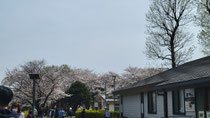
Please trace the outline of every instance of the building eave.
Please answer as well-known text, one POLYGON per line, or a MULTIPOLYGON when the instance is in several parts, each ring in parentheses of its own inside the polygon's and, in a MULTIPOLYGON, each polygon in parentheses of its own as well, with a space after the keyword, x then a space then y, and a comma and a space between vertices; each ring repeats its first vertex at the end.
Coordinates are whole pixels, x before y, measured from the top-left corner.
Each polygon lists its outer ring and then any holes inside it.
POLYGON ((185 81, 173 83, 162 85, 156 85, 156 89, 155 87, 156 90, 164 91, 174 89, 180 88, 178 89, 183 88, 194 88, 206 86, 209 86, 210 82, 210 77, 204 77, 202 78, 191 80, 185 81))

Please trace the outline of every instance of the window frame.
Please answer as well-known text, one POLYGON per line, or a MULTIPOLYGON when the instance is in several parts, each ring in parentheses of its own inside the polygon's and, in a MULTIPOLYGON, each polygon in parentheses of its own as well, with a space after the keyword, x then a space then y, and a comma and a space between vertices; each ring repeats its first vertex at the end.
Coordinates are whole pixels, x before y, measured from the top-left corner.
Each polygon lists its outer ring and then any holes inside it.
POLYGON ((157 114, 157 92, 155 91, 151 91, 147 93, 147 97, 148 107, 148 114, 157 114), (153 93, 155 93, 155 102, 156 102, 154 107, 153 104, 154 104, 153 101, 153 93), (152 100, 151 102, 150 104, 150 100, 152 100), (155 111, 153 111, 154 109, 155 107, 155 111), (152 99, 149 98, 150 96, 151 98, 152 99), (153 107, 151 108, 150 109, 151 106, 153 107), (151 97, 150 95, 151 93, 151 97), (152 105, 150 105, 151 103, 152 105))
MULTIPOLYGON (((173 110, 173 114, 176 115, 185 115, 186 114, 185 101, 185 90, 183 89, 179 89, 177 90, 173 90, 172 92, 172 96, 173 108, 172 106, 173 110), (179 110, 177 112, 175 109, 175 98, 174 100, 175 96, 175 94, 174 96, 175 92, 179 93, 177 94, 180 95, 180 91, 183 90, 184 99, 183 97, 184 101, 184 112, 180 112, 179 110)), ((180 105, 179 107, 180 103, 180 98, 178 95, 178 104, 179 102, 178 106, 179 108, 178 109, 180 109, 180 105)))
POLYGON ((121 96, 120 98, 120 102, 123 106, 123 96, 121 96))

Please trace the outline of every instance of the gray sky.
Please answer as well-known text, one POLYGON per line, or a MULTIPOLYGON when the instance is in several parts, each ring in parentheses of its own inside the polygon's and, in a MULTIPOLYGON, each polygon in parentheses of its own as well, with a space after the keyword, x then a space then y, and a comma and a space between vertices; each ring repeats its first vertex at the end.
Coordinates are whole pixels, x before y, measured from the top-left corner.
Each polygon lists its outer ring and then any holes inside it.
POLYGON ((45 59, 48 65, 54 64, 55 65, 67 64, 73 67, 82 68, 87 68, 93 70, 98 73, 104 73, 110 71, 122 73, 124 69, 130 65, 131 66, 145 67, 153 65, 148 61, 143 53, 146 34, 145 36, 146 27, 145 14, 148 10, 149 4, 149 0, 37 0, 33 1, 27 0, 0 0, 0 52, 1 56, 0 60, 0 82, 5 75, 5 71, 8 69, 10 70, 28 61, 35 60, 45 59))

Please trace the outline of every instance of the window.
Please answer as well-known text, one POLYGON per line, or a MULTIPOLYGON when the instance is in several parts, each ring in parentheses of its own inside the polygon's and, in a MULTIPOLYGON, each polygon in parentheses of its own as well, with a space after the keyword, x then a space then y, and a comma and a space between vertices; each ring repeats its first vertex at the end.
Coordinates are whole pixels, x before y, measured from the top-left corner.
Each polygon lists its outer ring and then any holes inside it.
POLYGON ((156 92, 154 91, 152 92, 148 92, 148 113, 153 113, 154 115, 157 111, 157 103, 156 92))
POLYGON ((185 114, 185 110, 184 95, 184 90, 175 90, 177 91, 173 91, 173 113, 176 114, 185 114))

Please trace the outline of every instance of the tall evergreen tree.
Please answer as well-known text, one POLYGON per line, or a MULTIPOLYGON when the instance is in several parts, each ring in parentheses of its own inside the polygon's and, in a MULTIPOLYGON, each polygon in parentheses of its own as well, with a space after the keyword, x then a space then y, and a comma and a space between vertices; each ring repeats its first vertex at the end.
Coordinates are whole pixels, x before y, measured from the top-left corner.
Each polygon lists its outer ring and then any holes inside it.
POLYGON ((71 87, 66 91, 66 93, 71 95, 71 97, 69 99, 70 104, 71 104, 74 111, 76 111, 79 106, 86 106, 84 107, 89 108, 91 100, 91 97, 90 92, 87 86, 81 82, 79 81, 75 81, 77 82, 72 83, 71 87))

